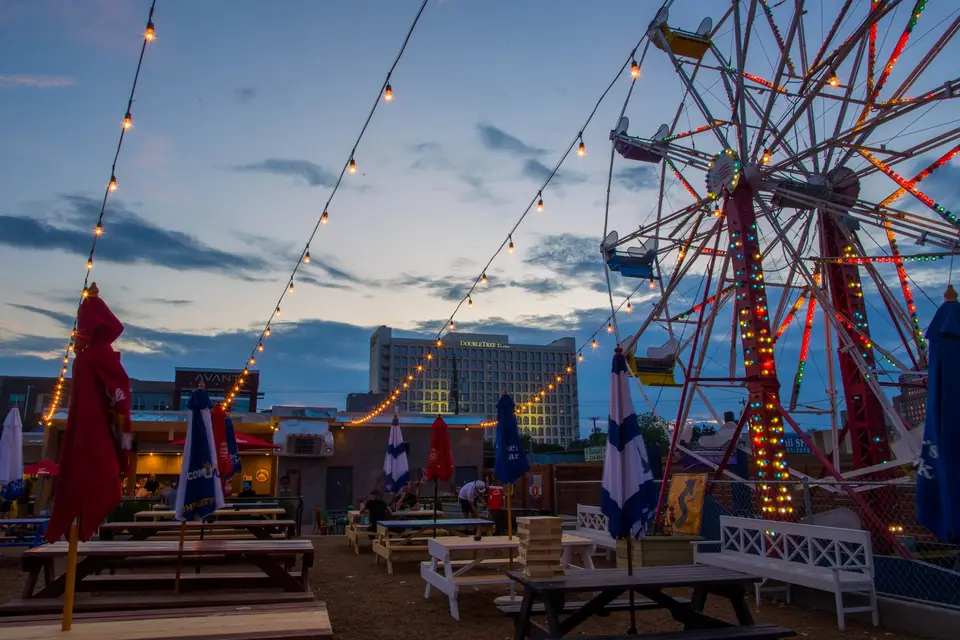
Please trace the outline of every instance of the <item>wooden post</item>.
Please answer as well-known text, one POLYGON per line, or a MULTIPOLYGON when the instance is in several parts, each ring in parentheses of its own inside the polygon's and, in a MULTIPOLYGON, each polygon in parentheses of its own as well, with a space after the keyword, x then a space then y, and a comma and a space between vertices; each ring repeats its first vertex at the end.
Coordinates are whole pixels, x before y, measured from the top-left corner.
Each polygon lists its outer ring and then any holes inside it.
POLYGON ((75 596, 75 589, 76 569, 78 553, 78 540, 79 530, 78 521, 74 520, 69 531, 66 579, 64 598, 64 605, 62 617, 62 631, 70 631, 72 627, 72 618, 75 596))
POLYGON ((185 544, 186 520, 182 520, 179 535, 179 543, 178 552, 176 560, 175 585, 174 594, 179 596, 180 579, 181 573, 183 549, 185 544))
MULTIPOLYGON (((637 632, 635 610, 634 591, 631 585, 629 589, 630 627, 628 634, 636 636, 637 632)), ((633 574, 632 530, 626 537, 627 561, 627 566, 628 576, 632 576, 633 574)))

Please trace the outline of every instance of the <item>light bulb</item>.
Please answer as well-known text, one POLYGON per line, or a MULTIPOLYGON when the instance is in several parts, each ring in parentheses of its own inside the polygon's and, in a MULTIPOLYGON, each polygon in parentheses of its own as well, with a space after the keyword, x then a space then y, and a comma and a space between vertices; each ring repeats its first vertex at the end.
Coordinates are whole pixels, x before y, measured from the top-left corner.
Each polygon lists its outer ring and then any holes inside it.
POLYGON ((267 338, 268 337, 271 335, 271 328, 269 327, 268 326, 265 330, 264 334, 267 338))
POLYGON ((257 349, 260 353, 261 352, 265 349, 261 341, 258 345, 257 349))
POLYGON ((481 276, 481 284, 487 284, 487 277, 484 271, 481 276))
POLYGON ((839 86, 839 79, 835 73, 834 74, 833 72, 828 81, 830 86, 835 88, 839 86))
POLYGON ((511 236, 510 236, 508 247, 508 252, 513 253, 515 246, 511 236))
POLYGON ((599 345, 595 338, 593 339, 591 344, 592 348, 597 349, 599 345))
POLYGON ((275 314, 276 316, 280 316, 281 312, 280 306, 278 305, 275 310, 275 314))
POLYGON ((351 174, 355 174, 357 169, 356 170, 356 165, 355 161, 353 157, 351 157, 349 164, 349 171, 351 174))
POLYGON ((451 321, 449 324, 450 331, 454 331, 456 327, 454 321, 451 321))
POLYGON ((609 333, 613 333, 614 329, 612 325, 612 321, 611 323, 608 323, 607 332, 609 333))
POLYGON ((544 206, 543 202, 542 195, 538 195, 537 210, 538 212, 542 212, 544 206))
POLYGON ((249 360, 249 364, 251 365, 255 364, 255 357, 251 356, 249 360))
POLYGON ((92 270, 93 266, 93 262, 92 258, 90 259, 88 259, 87 266, 87 268, 88 270, 92 270))
POLYGON ((100 236, 98 235, 102 235, 103 231, 103 227, 101 223, 98 223, 96 227, 95 228, 95 235, 100 236))
POLYGON ((384 100, 388 102, 393 100, 393 93, 391 85, 388 83, 385 88, 384 93, 384 100))
POLYGON ((293 279, 291 279, 288 289, 288 293, 293 294, 295 290, 294 283, 293 279))
POLYGON ((769 150, 765 150, 762 156, 761 161, 763 164, 770 162, 771 158, 771 154, 769 150))
POLYGON ((652 278, 649 282, 649 288, 651 289, 655 289, 656 287, 655 281, 652 278))
POLYGON ((148 21, 144 35, 145 39, 149 42, 155 40, 155 29, 154 25, 152 21, 148 21))
POLYGON ((309 264, 311 259, 310 254, 309 246, 308 244, 304 257, 304 263, 305 263, 309 264))
POLYGON ((629 300, 628 299, 626 306, 626 312, 630 313, 631 311, 632 313, 632 306, 629 300))
POLYGON ((578 156, 582 157, 586 155, 586 150, 585 145, 582 139, 582 133, 581 136, 579 140, 579 144, 577 152, 578 156))
POLYGON ((584 360, 584 356, 583 356, 581 351, 578 355, 578 361, 581 362, 584 360))
POLYGON ((473 306, 472 298, 469 295, 468 297, 468 308, 472 308, 473 306))
POLYGON ((116 191, 118 187, 117 182, 115 175, 112 175, 108 186, 109 190, 112 192, 116 191))
POLYGON ((722 216, 722 211, 719 205, 716 205, 714 211, 713 210, 713 215, 718 218, 722 216))
POLYGON ((127 111, 124 118, 122 125, 124 129, 128 129, 132 127, 132 119, 131 112, 127 111))
POLYGON ((634 58, 631 63, 631 67, 630 74, 631 72, 631 77, 635 79, 639 77, 640 72, 640 68, 638 63, 634 58))
POLYGON ((327 210, 324 210, 323 214, 322 212, 321 221, 320 219, 321 224, 327 224, 329 215, 327 210))

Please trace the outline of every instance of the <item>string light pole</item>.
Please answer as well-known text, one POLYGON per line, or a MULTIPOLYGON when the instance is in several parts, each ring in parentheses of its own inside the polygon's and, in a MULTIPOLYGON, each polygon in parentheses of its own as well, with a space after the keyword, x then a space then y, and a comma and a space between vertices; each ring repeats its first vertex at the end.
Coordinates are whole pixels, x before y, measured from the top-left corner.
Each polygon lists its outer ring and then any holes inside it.
MULTIPOLYGON (((97 248, 101 237, 104 233, 104 220, 106 204, 111 194, 117 191, 119 186, 117 178, 117 167, 120 154, 127 132, 133 128, 132 109, 138 81, 148 44, 155 40, 156 32, 153 17, 157 0, 153 0, 150 6, 137 65, 123 118, 120 123, 121 129, 110 171, 110 176, 102 200, 96 224, 93 229, 93 236, 86 264, 86 271, 77 311, 86 297, 97 248)), ((53 416, 59 408, 68 369, 70 355, 73 351, 77 330, 77 314, 75 314, 71 334, 62 359, 62 367, 52 395, 50 404, 42 419, 45 425, 50 427, 53 416)))
POLYGON ((341 185, 346 173, 353 175, 357 172, 356 153, 372 119, 381 102, 393 102, 394 92, 391 82, 393 73, 396 69, 429 1, 423 0, 408 30, 400 48, 386 75, 373 104, 349 153, 347 162, 343 166, 300 255, 291 272, 288 280, 277 301, 273 312, 264 325, 251 351, 240 376, 236 380, 234 385, 223 400, 224 409, 229 410, 233 402, 243 387, 251 367, 256 365, 258 355, 265 350, 264 341, 272 334, 272 324, 281 314, 281 306, 287 296, 294 294, 296 277, 301 268, 311 262, 310 247, 321 226, 327 224, 330 216, 329 208, 341 185))

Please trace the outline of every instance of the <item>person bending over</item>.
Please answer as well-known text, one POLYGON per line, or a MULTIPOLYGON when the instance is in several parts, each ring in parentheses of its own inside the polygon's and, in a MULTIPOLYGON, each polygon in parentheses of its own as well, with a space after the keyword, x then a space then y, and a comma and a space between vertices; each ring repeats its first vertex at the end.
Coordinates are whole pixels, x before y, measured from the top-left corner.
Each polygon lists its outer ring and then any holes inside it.
POLYGON ((473 482, 466 483, 461 489, 459 493, 459 501, 464 518, 479 518, 479 514, 477 506, 478 497, 485 492, 486 486, 483 481, 478 480, 473 482))

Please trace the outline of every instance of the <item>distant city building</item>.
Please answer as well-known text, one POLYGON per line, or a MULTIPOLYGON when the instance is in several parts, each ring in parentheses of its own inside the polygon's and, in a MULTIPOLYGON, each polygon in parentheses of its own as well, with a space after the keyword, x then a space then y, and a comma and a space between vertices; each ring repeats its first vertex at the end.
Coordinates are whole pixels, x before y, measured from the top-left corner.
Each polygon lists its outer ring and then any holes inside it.
POLYGON ((385 393, 377 393, 369 392, 367 393, 348 393, 346 399, 346 412, 351 413, 365 413, 371 411, 387 398, 385 393))
MULTIPOLYGON (((511 344, 507 335, 452 333, 444 337, 444 347, 437 358, 412 382, 413 388, 397 399, 400 412, 430 414, 452 414, 458 408, 460 413, 496 416, 496 405, 503 391, 508 391, 517 403, 523 402, 571 366, 576 366, 576 344, 574 338, 563 338, 546 345, 511 344), (454 368, 458 382, 459 402, 454 402, 454 368)), ((571 380, 558 385, 556 391, 545 394, 544 400, 519 416, 522 433, 531 435, 536 442, 564 445, 579 437, 579 419, 576 368, 571 380)), ((390 327, 381 326, 372 335, 370 341, 370 393, 387 394, 408 375, 434 345, 434 339, 394 337, 390 327)), ((492 428, 486 437, 493 437, 492 428)))
POLYGON ((903 419, 913 428, 923 428, 925 423, 927 390, 920 377, 901 375, 898 380, 901 394, 893 397, 894 407, 903 419))

